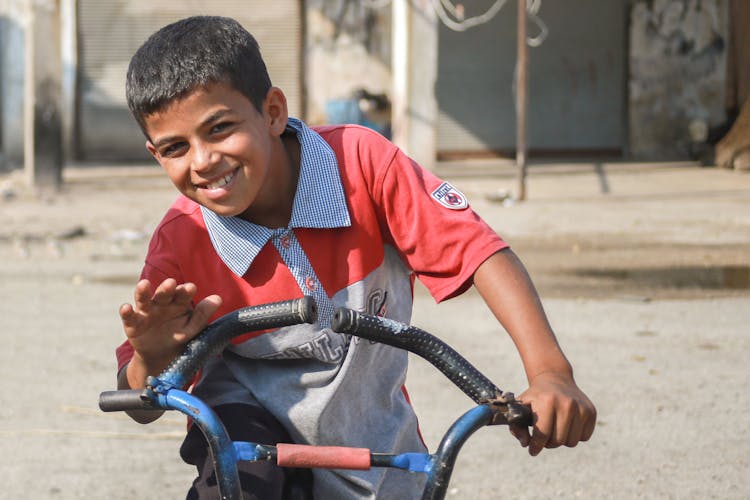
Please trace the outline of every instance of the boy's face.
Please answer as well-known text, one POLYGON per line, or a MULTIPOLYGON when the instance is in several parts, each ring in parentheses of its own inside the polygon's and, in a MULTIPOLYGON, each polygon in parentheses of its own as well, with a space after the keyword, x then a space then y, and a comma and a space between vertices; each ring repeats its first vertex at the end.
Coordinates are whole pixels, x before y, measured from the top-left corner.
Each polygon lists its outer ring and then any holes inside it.
POLYGON ((198 88, 170 104, 163 110, 147 116, 145 120, 148 137, 147 148, 160 164, 179 191, 189 198, 223 216, 240 216, 257 223, 271 226, 285 225, 286 221, 272 222, 291 213, 293 196, 293 169, 280 137, 286 127, 287 117, 286 100, 277 87, 270 90, 263 104, 263 113, 258 112, 247 98, 227 84, 217 83, 204 88, 198 88))

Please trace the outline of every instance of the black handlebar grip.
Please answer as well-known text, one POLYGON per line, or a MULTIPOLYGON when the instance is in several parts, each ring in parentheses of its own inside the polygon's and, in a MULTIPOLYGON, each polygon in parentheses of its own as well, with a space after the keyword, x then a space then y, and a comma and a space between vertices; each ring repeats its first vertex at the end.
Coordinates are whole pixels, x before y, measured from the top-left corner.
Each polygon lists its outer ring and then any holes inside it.
POLYGON ((418 355, 428 361, 439 370, 477 404, 502 397, 502 391, 457 352, 438 338, 418 328, 391 320, 358 312, 345 308, 339 308, 333 313, 332 328, 336 332, 354 335, 403 349, 418 355))
POLYGON ((109 412, 135 410, 144 410, 153 409, 150 405, 149 398, 144 395, 144 389, 134 389, 128 390, 106 391, 101 393, 99 399, 99 408, 104 412, 109 412))
POLYGON ((236 310, 225 315, 213 322, 187 344, 183 352, 159 375, 159 379, 168 378, 179 381, 177 385, 181 386, 189 382, 204 363, 208 357, 219 352, 235 337, 253 331, 259 331, 304 323, 314 323, 317 318, 317 309, 313 297, 303 297, 303 298, 248 307, 236 310))

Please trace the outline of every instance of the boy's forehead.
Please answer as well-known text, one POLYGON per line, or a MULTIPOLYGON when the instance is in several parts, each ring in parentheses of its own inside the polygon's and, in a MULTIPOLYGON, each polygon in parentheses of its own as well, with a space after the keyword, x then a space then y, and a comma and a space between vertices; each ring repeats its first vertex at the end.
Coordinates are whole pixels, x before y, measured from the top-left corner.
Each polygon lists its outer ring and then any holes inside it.
POLYGON ((250 100, 230 85, 223 83, 213 83, 205 86, 197 86, 170 100, 157 110, 145 116, 144 121, 150 137, 152 127, 162 126, 166 123, 186 118, 192 120, 198 119, 202 121, 208 120, 213 115, 223 110, 241 112, 254 111, 255 109, 250 100))

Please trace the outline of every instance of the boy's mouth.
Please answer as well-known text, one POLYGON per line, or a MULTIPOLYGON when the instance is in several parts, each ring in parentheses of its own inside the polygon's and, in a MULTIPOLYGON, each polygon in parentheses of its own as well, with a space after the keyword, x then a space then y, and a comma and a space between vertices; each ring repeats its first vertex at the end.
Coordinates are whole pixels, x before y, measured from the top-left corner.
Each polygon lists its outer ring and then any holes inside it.
POLYGON ((228 185, 232 180, 236 174, 237 170, 235 169, 230 172, 216 180, 210 183, 196 186, 202 189, 213 190, 219 189, 224 187, 228 185))

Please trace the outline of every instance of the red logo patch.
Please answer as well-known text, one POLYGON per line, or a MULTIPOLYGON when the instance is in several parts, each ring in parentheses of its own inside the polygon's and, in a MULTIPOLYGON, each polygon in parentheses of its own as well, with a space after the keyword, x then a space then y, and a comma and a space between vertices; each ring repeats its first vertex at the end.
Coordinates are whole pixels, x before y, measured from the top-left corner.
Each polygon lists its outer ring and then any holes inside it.
POLYGON ((437 189, 432 192, 432 197, 442 205, 447 208, 454 210, 461 210, 468 207, 468 202, 465 196, 448 182, 443 182, 437 189))

